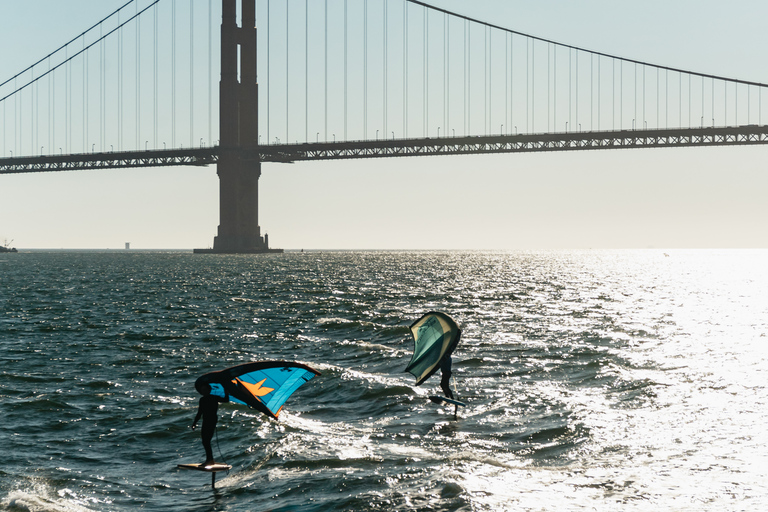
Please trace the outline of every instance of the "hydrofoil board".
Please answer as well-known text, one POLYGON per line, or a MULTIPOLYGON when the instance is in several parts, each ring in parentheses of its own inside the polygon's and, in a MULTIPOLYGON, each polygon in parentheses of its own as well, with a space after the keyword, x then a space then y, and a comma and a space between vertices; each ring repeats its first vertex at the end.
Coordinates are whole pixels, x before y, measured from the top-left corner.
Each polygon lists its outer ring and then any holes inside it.
POLYGON ((466 404, 460 401, 451 399, 445 397, 434 395, 430 395, 429 398, 431 401, 437 404, 449 404, 457 406, 466 407, 466 404))
POLYGON ((204 463, 183 464, 179 464, 176 466, 180 469, 196 470, 216 473, 214 472, 226 471, 232 469, 232 466, 224 463, 215 462, 212 464, 205 465, 204 463))

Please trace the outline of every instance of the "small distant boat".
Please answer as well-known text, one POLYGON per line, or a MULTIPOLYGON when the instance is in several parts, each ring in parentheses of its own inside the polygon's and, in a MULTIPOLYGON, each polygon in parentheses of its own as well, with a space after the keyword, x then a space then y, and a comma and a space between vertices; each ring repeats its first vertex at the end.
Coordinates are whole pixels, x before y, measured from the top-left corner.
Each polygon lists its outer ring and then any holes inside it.
POLYGON ((3 245, 0 245, 0 253, 16 253, 18 252, 16 248, 13 248, 9 247, 10 243, 6 240, 3 245))

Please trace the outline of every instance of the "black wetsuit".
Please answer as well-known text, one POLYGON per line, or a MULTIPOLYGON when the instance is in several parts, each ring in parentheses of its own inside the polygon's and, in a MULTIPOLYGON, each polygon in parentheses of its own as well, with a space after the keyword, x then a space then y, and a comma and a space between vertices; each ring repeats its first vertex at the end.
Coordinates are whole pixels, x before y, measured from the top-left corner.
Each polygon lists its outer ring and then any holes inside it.
POLYGON ((217 422, 218 403, 227 401, 223 398, 208 394, 200 398, 198 411, 194 421, 195 425, 202 416, 201 438, 206 454, 206 462, 210 462, 214 461, 211 443, 215 430, 217 422))
POLYGON ((442 376, 440 385, 446 397, 450 399, 454 399, 453 393, 450 387, 450 380, 452 373, 451 368, 452 364, 452 360, 450 355, 448 355, 443 358, 440 365, 442 376))

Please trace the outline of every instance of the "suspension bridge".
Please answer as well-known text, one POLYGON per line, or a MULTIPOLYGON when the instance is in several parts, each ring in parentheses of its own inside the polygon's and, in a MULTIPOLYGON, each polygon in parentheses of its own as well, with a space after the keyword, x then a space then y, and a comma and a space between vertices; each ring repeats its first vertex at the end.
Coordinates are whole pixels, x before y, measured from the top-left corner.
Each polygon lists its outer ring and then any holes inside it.
POLYGON ((258 0, 229 1, 132 0, 27 68, 0 78, 0 112, 2 119, 0 174, 74 170, 216 164, 220 181, 220 226, 211 252, 265 252, 271 249, 258 224, 258 184, 262 163, 411 156, 614 149, 622 148, 766 144, 768 127, 764 126, 763 84, 633 60, 541 38, 414 0, 258 0))

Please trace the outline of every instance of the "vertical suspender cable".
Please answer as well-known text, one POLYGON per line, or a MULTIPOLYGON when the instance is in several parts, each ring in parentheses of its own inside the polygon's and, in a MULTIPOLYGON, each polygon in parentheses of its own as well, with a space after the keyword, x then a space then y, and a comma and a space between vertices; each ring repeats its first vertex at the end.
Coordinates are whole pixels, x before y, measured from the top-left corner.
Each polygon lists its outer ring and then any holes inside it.
POLYGON ((308 68, 308 50, 309 46, 308 41, 309 32, 308 27, 308 0, 305 0, 305 142, 309 142, 308 133, 309 127, 308 118, 308 75, 309 77, 308 68))
MULTIPOLYGON (((30 154, 36 154, 38 150, 39 145, 39 91, 40 85, 39 83, 35 83, 32 88, 31 95, 33 95, 30 102, 32 109, 32 121, 31 132, 32 144, 30 154)), ((85 80, 83 80, 83 113, 85 110, 85 80)), ((85 115, 83 114, 82 138, 85 139, 85 115)), ((83 57, 83 73, 85 77, 85 54, 83 57)), ((30 76, 34 77, 34 72, 32 72, 30 76)))
POLYGON ((194 147, 194 74, 193 70, 194 56, 194 2, 190 2, 190 23, 189 46, 190 53, 189 88, 189 97, 190 95, 189 104, 190 148, 194 147))
MULTIPOLYGON (((105 94, 106 96, 105 75, 106 70, 105 61, 105 44, 102 38, 100 45, 100 63, 99 67, 100 81, 100 114, 99 112, 100 120, 100 151, 103 152, 105 148, 105 119, 106 101, 105 94)), ((100 23, 100 30, 103 38, 103 27, 100 23)), ((54 107, 55 105, 55 95, 54 98, 54 107)))
MULTIPOLYGON (((86 52, 84 59, 84 120, 85 118, 84 127, 84 133, 83 140, 84 146, 83 153, 88 152, 88 142, 90 138, 89 133, 90 119, 89 112, 89 81, 89 64, 90 50, 86 52)), ((85 38, 83 43, 85 46, 85 38)))
POLYGON ((535 90, 536 92, 535 83, 536 70, 535 63, 535 56, 536 40, 531 38, 531 132, 535 132, 535 90))
POLYGON ((425 85, 425 137, 429 135, 429 18, 429 10, 425 8, 424 16, 425 38, 424 48, 425 54, 425 79, 424 77, 425 85))
POLYGON ((602 78, 601 67, 602 57, 598 55, 598 112, 598 116, 597 128, 600 132, 601 124, 601 108, 602 104, 601 97, 601 86, 602 78))
MULTIPOLYGON (((49 114, 48 129, 48 140, 49 154, 53 154, 55 146, 55 96, 54 92, 55 86, 55 71, 50 73, 51 66, 49 58, 49 68, 48 99, 48 110, 49 114)), ((15 108, 14 110, 14 116, 15 114, 15 108)))
POLYGON ((423 42, 422 46, 423 54, 423 76, 422 80, 423 92, 423 136, 427 137, 429 133, 428 128, 428 58, 428 51, 427 47, 428 43, 427 22, 428 10, 424 7, 423 18, 423 42))
POLYGON ((271 38, 270 23, 271 19, 270 12, 270 3, 268 0, 266 4, 267 10, 266 19, 267 17, 267 32, 266 36, 267 56, 267 67, 266 72, 267 76, 266 85, 266 142, 268 144, 271 142, 270 137, 270 84, 271 80, 270 57, 270 42, 271 38))
MULTIPOLYGON (((38 137, 39 115, 39 107, 38 103, 39 91, 39 84, 33 83, 30 89, 30 148, 29 153, 30 155, 37 154, 39 143, 38 137)), ((30 70, 30 75, 33 80, 34 78, 34 70, 30 70)))
MULTIPOLYGON (((141 70, 140 61, 141 54, 140 50, 141 20, 139 17, 136 21, 136 60, 135 64, 136 76, 136 99, 135 104, 136 108, 135 121, 136 125, 135 129, 136 133, 136 149, 140 149, 140 120, 141 102, 140 97, 141 85, 140 74, 141 70)), ((136 3, 136 14, 138 17, 138 3, 136 3)))
MULTIPOLYGON (((55 153, 56 143, 56 69, 53 72, 53 82, 51 86, 51 104, 50 108, 51 112, 50 135, 50 141, 49 145, 51 149, 51 154, 55 153)), ((16 104, 14 103, 13 113, 14 117, 14 126, 16 126, 16 104)), ((15 139, 15 134, 14 137, 14 150, 16 146, 15 139)))
MULTIPOLYGON (((14 97, 16 116, 15 132, 18 141, 14 150, 15 154, 19 155, 23 153, 24 139, 24 130, 23 126, 24 118, 24 114, 23 110, 24 106, 23 91, 13 96, 14 97)), ((65 75, 65 103, 64 107, 65 117, 65 132, 67 127, 66 120, 66 99, 67 75, 67 70, 66 66, 64 71, 65 75)), ((65 141, 66 141, 67 133, 65 133, 65 141)))
MULTIPOLYGON (((14 127, 13 131, 14 135, 14 141, 13 148, 14 152, 18 155, 19 154, 18 147, 19 136, 18 123, 18 96, 14 94, 14 127)), ((17 79, 14 78, 14 88, 17 89, 17 79)))
POLYGON ((701 80, 701 126, 703 129, 704 125, 705 103, 705 82, 703 78, 701 80))
POLYGON ((450 65, 451 59, 450 44, 451 40, 450 33, 450 17, 446 16, 446 73, 447 77, 446 86, 446 136, 448 135, 448 131, 451 130, 450 124, 450 109, 451 101, 450 86, 451 82, 450 65))
POLYGON ((660 72, 659 68, 656 68, 657 81, 656 100, 657 104, 656 119, 655 128, 659 129, 661 128, 660 117, 660 72))
POLYGON ((66 147, 68 152, 72 152, 73 140, 73 131, 72 127, 73 117, 72 107, 73 105, 72 96, 74 88, 73 83, 73 73, 72 62, 67 58, 67 72, 69 79, 68 78, 67 100, 66 104, 68 124, 67 122, 68 140, 66 147))
POLYGON ((643 73, 642 74, 643 87, 642 92, 642 119, 643 123, 641 127, 645 130, 646 120, 646 70, 647 66, 642 66, 643 73))
MULTIPOLYGON (((18 150, 20 134, 19 126, 20 122, 19 109, 18 102, 19 104, 19 95, 14 95, 14 127, 13 131, 14 135, 14 142, 13 146, 15 154, 19 155, 19 150, 18 150)), ((18 89, 17 83, 17 79, 14 79, 14 87, 18 89)))
POLYGON ((554 109, 556 98, 554 92, 555 84, 552 77, 553 71, 552 64, 553 54, 556 50, 558 48, 551 43, 547 44, 547 131, 552 132, 552 126, 558 126, 555 124, 554 109))
POLYGON ((665 108, 665 124, 666 128, 669 128, 669 71, 665 69, 665 103, 666 101, 665 108))
MULTIPOLYGON (((13 146, 13 150, 17 155, 18 153, 17 145, 18 141, 17 118, 17 98, 15 94, 14 96, 13 119, 13 139, 14 137, 13 146)), ((17 78, 14 78, 14 88, 17 89, 18 87, 17 82, 17 78)))
POLYGON ((573 117, 572 119, 573 111, 573 50, 570 48, 568 48, 568 121, 565 126, 566 126, 566 132, 571 128, 573 128, 573 117))
MULTIPOLYGON (((117 61, 118 74, 117 78, 118 82, 117 86, 118 96, 117 106, 118 110, 117 143, 117 149, 121 151, 122 147, 123 135, 122 131, 123 127, 123 91, 124 87, 123 80, 123 32, 121 29, 118 34, 117 47, 117 61)), ((118 25, 121 25, 120 16, 120 12, 118 12, 118 25)))
MULTIPOLYGON (((68 47, 65 47, 65 61, 67 63, 64 69, 64 133, 64 149, 69 153, 70 124, 69 126, 69 106, 71 103, 69 96, 70 86, 70 67, 68 59, 68 47)), ((21 106, 24 104, 20 100, 19 134, 23 133, 21 129, 23 117, 21 115, 21 106)))
POLYGON ((325 26, 324 34, 325 38, 325 53, 324 57, 325 67, 324 77, 325 81, 324 90, 324 100, 325 124, 324 128, 325 134, 324 136, 326 141, 328 141, 328 0, 325 0, 324 22, 325 26))
POLYGON ((593 121, 594 123, 594 60, 594 54, 590 53, 590 130, 594 129, 593 121))
POLYGON ((153 58, 153 123, 154 121, 153 142, 154 148, 157 149, 158 145, 158 65, 158 23, 157 4, 155 4, 153 9, 154 13, 154 17, 153 58))
POLYGON ((368 75, 367 71, 368 43, 368 0, 364 0, 364 12, 363 16, 364 30, 363 55, 363 131, 364 139, 367 139, 368 122, 367 118, 368 100, 367 101, 368 91, 367 83, 368 75))
POLYGON ((463 135, 467 135, 467 64, 467 21, 465 20, 463 25, 463 33, 464 37, 463 44, 463 69, 464 73, 463 80, 463 110, 462 114, 463 126, 463 135))
POLYGON ((447 135, 449 129, 447 125, 447 88, 448 84, 447 65, 447 43, 448 45, 447 36, 447 15, 443 14, 443 19, 443 120, 442 125, 444 129, 444 136, 447 135))
POLYGON ((574 119, 575 128, 579 128, 579 50, 576 50, 576 66, 575 64, 576 72, 576 91, 574 95, 576 99, 574 106, 576 110, 576 119, 574 119))
POLYGON ((616 59, 612 59, 612 89, 611 93, 612 109, 612 130, 615 131, 616 127, 616 122, 615 124, 616 118, 615 114, 616 106, 616 94, 615 87, 616 83, 615 76, 616 76, 615 69, 615 65, 616 59))
POLYGON ((467 62, 467 21, 464 19, 463 28, 463 34, 464 38, 463 43, 463 71, 464 71, 462 88, 463 90, 463 106, 462 117, 464 134, 466 137, 467 131, 467 62))
POLYGON ((532 40, 531 38, 526 38, 526 131, 531 134, 532 130, 532 112, 533 106, 531 100, 533 95, 532 80, 531 46, 532 40))
POLYGON ((678 99, 679 107, 679 115, 678 128, 683 128, 682 121, 682 113, 683 103, 682 90, 683 92, 682 85, 683 77, 682 72, 679 72, 679 81, 678 79, 679 85, 678 99))
MULTIPOLYGON (((66 72, 67 80, 67 88, 65 105, 66 119, 67 139, 65 147, 67 152, 71 153, 74 140, 74 133, 72 128, 73 118, 73 112, 72 108, 73 104, 72 97, 74 88, 73 81, 73 69, 72 62, 67 58, 66 72)), ((67 48, 67 54, 68 52, 68 46, 67 48)))
POLYGON ((212 0, 209 0, 208 13, 208 71, 207 75, 208 99, 208 143, 211 147, 214 145, 212 137, 212 82, 213 78, 212 63, 212 25, 213 21, 212 6, 212 0))
POLYGON ((383 3, 383 18, 382 22, 383 28, 383 82, 382 86, 383 96, 383 126, 385 138, 388 136, 387 115, 387 92, 388 70, 387 66, 388 62, 388 46, 387 48, 388 40, 388 14, 387 3, 386 0, 383 3))
POLYGON ((407 113, 408 105, 408 2, 403 2, 403 134, 404 138, 408 137, 408 125, 407 121, 408 117, 407 113))
POLYGON ((172 77, 171 96, 172 112, 171 116, 172 130, 172 147, 175 148, 176 99, 175 93, 176 89, 176 0, 172 0, 172 32, 171 43, 172 65, 172 77))
MULTIPOLYGON (((35 83, 31 86, 30 95, 30 106, 31 110, 30 121, 30 154, 36 154, 38 150, 39 142, 39 84, 35 83)), ((34 79, 34 70, 30 70, 31 78, 34 79)))
POLYGON ((557 105, 558 101, 557 90, 557 45, 552 43, 552 50, 551 48, 552 58, 551 74, 552 92, 551 123, 551 128, 553 131, 557 131, 557 105))
POLYGON ((286 0, 286 101, 286 134, 285 143, 289 143, 290 139, 289 138, 289 2, 290 1, 286 0))
POLYGON ((620 121, 620 129, 624 130, 623 119, 623 113, 624 109, 623 96, 624 89, 623 88, 623 75, 624 77, 623 68, 623 59, 620 63, 620 121))
POLYGON ((490 86, 489 81, 490 68, 489 61, 489 29, 486 25, 484 28, 484 109, 484 132, 487 136, 489 132, 489 95, 488 91, 490 86))
MULTIPOLYGON (((87 137, 86 139, 87 115, 87 55, 88 57, 84 35, 83 37, 83 53, 82 70, 83 74, 82 89, 82 125, 81 129, 82 147, 81 152, 86 154, 87 137)), ((34 150, 39 143, 36 133, 34 150)), ((35 121, 37 122, 37 117, 35 117, 35 121)))
POLYGON ((344 0, 344 141, 348 139, 347 135, 348 127, 348 96, 347 98, 348 90, 348 5, 347 0, 344 0))
POLYGON ((448 90, 449 92, 448 83, 450 82, 450 78, 448 75, 448 16, 443 13, 443 125, 445 128, 445 133, 444 137, 447 137, 450 129, 448 125, 448 90))
MULTIPOLYGON (((15 154, 20 155, 22 152, 24 136, 23 131, 23 122, 24 118, 23 111, 23 93, 14 95, 15 115, 15 123, 14 132, 17 141, 14 148, 15 154)), ((65 129, 66 127, 66 103, 65 105, 65 129)), ((66 86, 66 68, 65 70, 65 88, 66 86)), ((67 135, 65 132, 65 141, 67 135)))
POLYGON ((488 58, 488 81, 489 85, 488 88, 488 118, 489 134, 493 132, 493 76, 493 29, 489 27, 488 40, 489 49, 488 58))
MULTIPOLYGON (((35 154, 35 147, 36 143, 34 137, 35 124, 34 117, 35 114, 34 101, 35 92, 34 94, 35 85, 34 83, 30 86, 29 95, 30 104, 29 125, 29 135, 30 133, 29 142, 29 154, 35 154)), ((31 78, 34 79, 34 70, 31 70, 30 73, 31 78)), ((22 145, 19 154, 23 154, 23 143, 22 145)), ((23 100, 21 103, 23 104, 23 100)), ((23 141, 23 134, 22 139, 23 141)))
POLYGON ((547 132, 551 131, 550 125, 551 121, 551 86, 552 88, 551 79, 551 45, 549 42, 546 47, 547 51, 547 132))
MULTIPOLYGON (((65 130, 63 151, 70 152, 71 141, 72 137, 71 114, 71 107, 72 101, 71 97, 72 87, 72 72, 71 63, 68 57, 68 46, 65 47, 65 54, 66 64, 64 68, 65 89, 64 96, 64 126, 65 130)), ((21 128, 23 117, 20 117, 20 133, 24 134, 21 128)), ((24 103, 20 102, 20 110, 24 103)))

